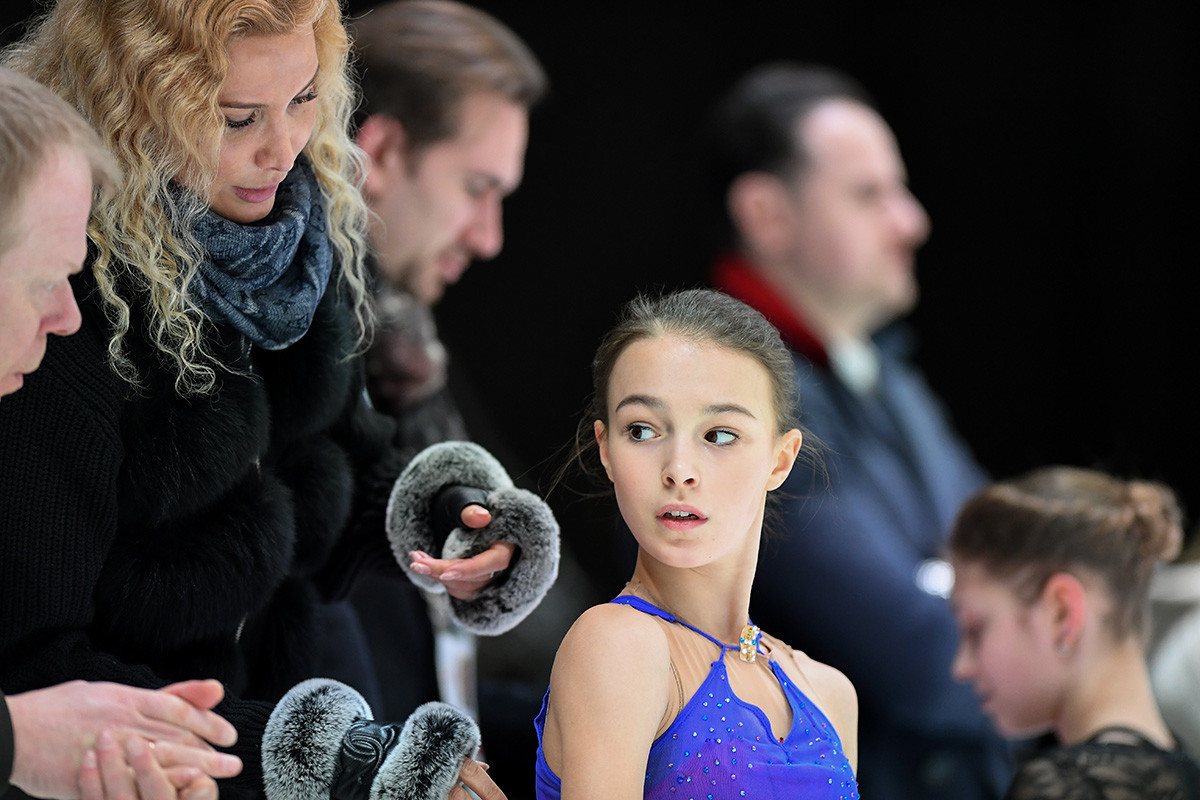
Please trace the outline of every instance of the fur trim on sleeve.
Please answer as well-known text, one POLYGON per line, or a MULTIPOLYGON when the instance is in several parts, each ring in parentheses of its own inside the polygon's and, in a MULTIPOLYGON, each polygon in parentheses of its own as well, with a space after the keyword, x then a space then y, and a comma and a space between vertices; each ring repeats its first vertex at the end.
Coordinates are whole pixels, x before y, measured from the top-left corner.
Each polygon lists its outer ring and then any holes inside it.
POLYGON ((497 635, 513 628, 536 607, 556 579, 559 560, 559 527, 549 507, 536 494, 514 487, 511 479, 496 459, 481 446, 467 442, 444 442, 425 449, 411 462, 394 485, 387 511, 387 532, 398 563, 416 585, 434 594, 446 591, 440 581, 410 571, 408 553, 414 549, 439 554, 443 558, 464 558, 480 553, 496 541, 509 541, 517 546, 511 566, 469 602, 452 599, 449 605, 458 622, 466 629, 482 635, 497 635), (453 485, 476 487, 488 491, 487 503, 493 521, 483 529, 455 528, 442 544, 434 525, 434 499, 443 488, 453 485))

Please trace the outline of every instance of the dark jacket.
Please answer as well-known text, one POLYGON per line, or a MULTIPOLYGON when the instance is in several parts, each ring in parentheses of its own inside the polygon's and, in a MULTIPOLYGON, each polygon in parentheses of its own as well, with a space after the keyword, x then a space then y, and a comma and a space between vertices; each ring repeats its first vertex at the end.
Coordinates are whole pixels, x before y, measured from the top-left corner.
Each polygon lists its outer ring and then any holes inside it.
POLYGON ((155 687, 183 678, 216 677, 226 684, 228 699, 216 709, 237 727, 244 772, 221 790, 261 792, 260 738, 273 704, 290 686, 314 675, 310 638, 314 609, 346 595, 358 575, 369 569, 400 574, 385 539, 383 517, 391 486, 410 454, 393 442, 394 424, 365 403, 351 311, 338 297, 336 274, 308 332, 296 344, 279 351, 259 350, 224 325, 209 328, 206 343, 224 366, 213 394, 185 399, 175 391, 173 369, 146 340, 137 307, 127 344, 142 379, 136 387, 118 377, 107 364, 108 325, 91 277, 85 273, 75 284, 84 320, 79 334, 50 340, 43 366, 0 409, 0 688, 14 692, 79 678, 155 687))
POLYGON ((949 672, 959 637, 948 601, 922 588, 919 570, 941 556, 943 543, 959 506, 980 483, 982 474, 948 425, 941 407, 914 368, 885 348, 878 394, 870 399, 859 398, 826 371, 799 355, 795 358, 803 424, 826 444, 826 473, 801 460, 781 488, 780 523, 764 545, 752 603, 754 621, 845 672, 857 688, 860 704, 859 761, 863 793, 895 800, 994 798, 1005 781, 1004 746, 968 685, 956 682, 949 672))
POLYGON ((881 371, 874 391, 855 393, 832 372, 824 348, 805 323, 770 297, 747 263, 725 259, 714 276, 719 286, 755 306, 777 325, 793 352, 801 422, 823 446, 824 464, 815 465, 802 456, 770 505, 751 607, 755 622, 815 658, 842 670, 855 685, 860 703, 859 776, 863 794, 888 800, 974 800, 997 797, 1008 779, 1007 751, 967 685, 955 682, 950 671, 959 635, 948 601, 922 588, 921 567, 939 558, 960 504, 985 482, 985 475, 954 430, 943 407, 909 358, 906 332, 899 325, 876 336, 881 371))

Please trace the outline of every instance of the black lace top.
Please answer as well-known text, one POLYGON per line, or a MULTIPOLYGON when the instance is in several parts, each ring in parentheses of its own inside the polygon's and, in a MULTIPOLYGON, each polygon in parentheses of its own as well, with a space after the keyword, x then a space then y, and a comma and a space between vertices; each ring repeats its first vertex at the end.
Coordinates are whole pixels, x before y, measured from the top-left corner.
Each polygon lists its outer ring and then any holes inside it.
POLYGON ((1082 743, 1066 747, 1055 747, 1034 753, 1021 764, 1004 800, 1200 800, 1200 766, 1180 749, 1165 751, 1136 732, 1125 728, 1106 728, 1082 743))

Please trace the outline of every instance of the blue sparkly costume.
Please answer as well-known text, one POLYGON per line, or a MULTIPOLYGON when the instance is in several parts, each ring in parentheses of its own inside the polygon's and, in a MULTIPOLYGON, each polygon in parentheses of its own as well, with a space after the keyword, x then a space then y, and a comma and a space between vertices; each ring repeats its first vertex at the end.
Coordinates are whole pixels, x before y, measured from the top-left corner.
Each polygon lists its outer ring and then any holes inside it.
MULTIPOLYGON (((729 800, 736 798, 785 798, 789 800, 853 800, 859 798, 855 777, 834 728, 827 718, 794 684, 773 659, 770 668, 783 689, 792 710, 793 725, 781 743, 774 735, 763 711, 737 698, 729 688, 723 650, 738 648, 724 644, 640 598, 627 595, 612 600, 691 629, 721 647, 721 655, 712 663, 707 677, 662 735, 653 742, 648 757, 644 796, 648 800, 668 799, 729 800)), ((537 800, 559 800, 562 783, 546 763, 541 745, 548 705, 548 691, 535 722, 539 744, 535 768, 537 800)))

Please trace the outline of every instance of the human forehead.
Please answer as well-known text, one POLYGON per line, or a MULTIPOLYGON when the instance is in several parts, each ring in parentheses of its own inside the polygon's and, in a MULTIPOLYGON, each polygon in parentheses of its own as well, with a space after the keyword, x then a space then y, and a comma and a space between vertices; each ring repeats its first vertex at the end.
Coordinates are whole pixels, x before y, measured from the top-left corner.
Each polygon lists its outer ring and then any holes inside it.
POLYGON ((670 407, 682 410, 735 404, 748 409, 759 419, 771 422, 771 380, 766 367, 748 353, 718 344, 674 334, 664 334, 639 339, 626 346, 615 361, 608 383, 609 408, 614 409, 626 397, 635 396, 655 398, 670 407))
POLYGON ((319 65, 313 25, 303 25, 287 33, 252 33, 235 36, 226 45, 229 68, 221 88, 219 103, 263 103, 277 95, 290 97, 307 86, 314 76, 319 65))
POLYGON ((1010 581, 996 575, 983 564, 977 561, 964 561, 960 559, 951 559, 954 572, 954 582, 950 597, 951 606, 960 614, 1010 608, 1017 610, 1023 607, 1016 595, 1010 581))
POLYGON ((834 98, 820 102, 795 122, 795 140, 804 153, 805 174, 841 174, 866 171, 872 169, 902 175, 904 168, 894 134, 880 115, 871 108, 857 101, 841 98, 834 98))
POLYGON ((528 138, 528 110, 497 91, 477 90, 465 95, 459 103, 456 115, 457 125, 453 135, 423 146, 417 170, 451 168, 479 172, 492 179, 505 194, 515 189, 522 177, 525 150, 528 138))
POLYGON ((86 227, 90 214, 93 189, 91 166, 86 156, 73 146, 56 145, 48 149, 25 189, 19 205, 15 211, 14 234, 6 251, 0 254, 0 273, 6 280, 17 281, 28 277, 40 280, 67 272, 77 271, 86 254, 86 227))

